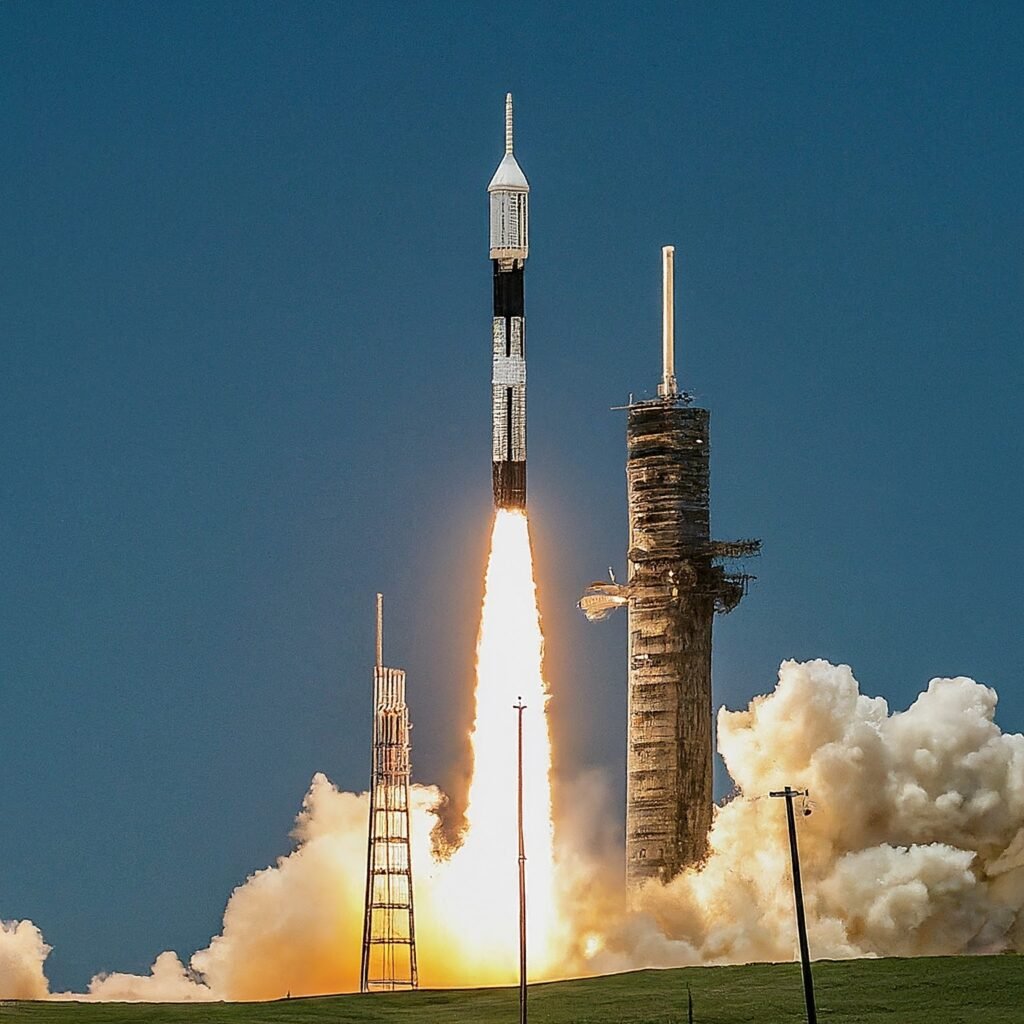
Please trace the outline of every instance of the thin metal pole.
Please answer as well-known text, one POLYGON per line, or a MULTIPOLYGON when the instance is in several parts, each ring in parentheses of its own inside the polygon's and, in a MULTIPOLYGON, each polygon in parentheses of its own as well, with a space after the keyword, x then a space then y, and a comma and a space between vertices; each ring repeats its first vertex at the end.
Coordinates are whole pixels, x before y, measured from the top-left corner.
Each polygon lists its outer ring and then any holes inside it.
POLYGON ((373 901, 375 872, 374 839, 378 791, 378 763, 379 735, 378 708, 381 702, 381 687, 383 683, 382 654, 382 623, 383 595, 377 592, 376 599, 376 650, 373 689, 371 744, 371 771, 369 793, 369 813, 367 843, 367 867, 365 892, 363 938, 360 974, 360 993, 370 992, 370 980, 372 949, 373 901))
POLYGON ((383 667, 383 595, 377 592, 376 599, 376 658, 375 663, 377 667, 383 667))
POLYGON ((770 797, 784 797, 786 801, 787 815, 799 943, 801 958, 803 982, 808 1024, 817 1024, 816 1011, 803 900, 799 855, 793 803, 794 796, 807 796, 807 791, 795 791, 787 785, 783 791, 770 793, 770 797))
POLYGON ((517 789, 518 834, 519 904, 519 931, 520 965, 519 994, 520 1024, 527 1024, 527 969, 526 884, 526 862, 524 830, 523 777, 523 713, 526 709, 520 696, 517 703, 514 707, 518 714, 518 766, 517 789))

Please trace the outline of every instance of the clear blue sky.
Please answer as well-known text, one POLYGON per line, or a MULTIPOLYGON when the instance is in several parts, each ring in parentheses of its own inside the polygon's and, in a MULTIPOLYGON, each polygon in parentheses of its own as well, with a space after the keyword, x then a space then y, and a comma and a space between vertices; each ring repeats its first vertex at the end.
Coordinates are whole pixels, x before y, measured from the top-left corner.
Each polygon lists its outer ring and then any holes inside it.
POLYGON ((764 538, 755 590, 716 630, 716 699, 736 707, 771 686, 779 660, 820 656, 852 664, 865 689, 904 707, 932 675, 967 673, 999 689, 1002 726, 1024 729, 1022 598, 1022 208, 1024 8, 1017 4, 466 4, 9 3, 0 19, 0 918, 32 917, 55 947, 49 969, 56 987, 82 986, 95 969, 143 970, 166 947, 188 954, 215 933, 229 888, 288 848, 289 824, 314 770, 351 789, 366 785, 373 591, 388 594, 388 659, 409 669, 417 778, 455 785, 462 767, 474 636, 489 515, 489 302, 485 187, 501 153, 503 93, 516 94, 519 157, 533 187, 527 305, 530 345, 530 494, 562 770, 600 766, 619 784, 624 754, 624 620, 588 627, 573 606, 583 585, 625 559, 624 419, 608 409, 657 383, 660 245, 677 245, 681 379, 713 410, 713 523, 717 536, 764 538))

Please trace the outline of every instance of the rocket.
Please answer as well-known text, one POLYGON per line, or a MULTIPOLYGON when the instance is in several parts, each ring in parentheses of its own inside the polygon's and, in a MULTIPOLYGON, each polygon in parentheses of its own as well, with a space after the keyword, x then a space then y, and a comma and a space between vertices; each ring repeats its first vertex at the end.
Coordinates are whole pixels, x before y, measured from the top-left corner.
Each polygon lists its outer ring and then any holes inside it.
POLYGON ((526 386, 524 288, 524 269, 528 251, 528 219, 529 185, 513 153, 512 95, 507 93, 505 115, 505 153, 488 186, 490 215, 490 256, 493 266, 492 373, 492 474, 494 501, 496 508, 526 509, 526 386))

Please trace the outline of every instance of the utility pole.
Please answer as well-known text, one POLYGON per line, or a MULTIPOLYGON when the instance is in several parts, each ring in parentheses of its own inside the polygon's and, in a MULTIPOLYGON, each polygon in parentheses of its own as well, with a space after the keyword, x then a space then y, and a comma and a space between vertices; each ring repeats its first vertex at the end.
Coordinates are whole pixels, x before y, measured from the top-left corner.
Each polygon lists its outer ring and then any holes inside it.
POLYGON ((523 713, 526 709, 520 696, 513 707, 518 713, 518 783, 517 800, 518 822, 518 866, 519 888, 519 943, 520 965, 519 992, 519 1016, 520 1024, 527 1024, 527 962, 526 941, 527 937, 526 918, 526 861, 524 831, 523 784, 523 713))
MULTIPOLYGON (((816 1009, 813 988, 803 900, 799 858, 793 801, 794 796, 806 798, 809 794, 808 790, 794 790, 787 785, 784 790, 769 793, 772 798, 785 798, 786 802, 797 924, 802 967, 802 973, 808 1024, 817 1024, 816 1009)), ((810 809, 805 807, 804 814, 810 814, 810 809)))

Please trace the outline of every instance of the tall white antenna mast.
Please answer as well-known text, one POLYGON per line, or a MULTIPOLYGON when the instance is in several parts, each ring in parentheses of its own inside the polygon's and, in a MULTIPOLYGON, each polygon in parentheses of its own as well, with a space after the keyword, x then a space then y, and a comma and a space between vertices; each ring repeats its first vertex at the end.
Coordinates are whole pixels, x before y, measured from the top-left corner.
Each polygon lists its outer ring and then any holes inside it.
POLYGON ((383 595, 377 592, 376 599, 376 657, 375 664, 377 668, 383 668, 383 595))
POLYGON ((659 397, 672 398, 678 396, 678 389, 675 373, 674 285, 674 246, 664 246, 662 250, 663 262, 663 329, 662 333, 663 351, 663 371, 662 380, 658 387, 659 397))
POLYGON ((506 154, 513 154, 513 102, 511 93, 506 93, 505 118, 505 150, 506 154))

